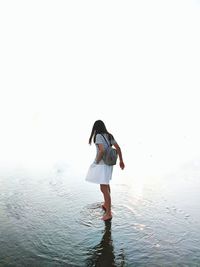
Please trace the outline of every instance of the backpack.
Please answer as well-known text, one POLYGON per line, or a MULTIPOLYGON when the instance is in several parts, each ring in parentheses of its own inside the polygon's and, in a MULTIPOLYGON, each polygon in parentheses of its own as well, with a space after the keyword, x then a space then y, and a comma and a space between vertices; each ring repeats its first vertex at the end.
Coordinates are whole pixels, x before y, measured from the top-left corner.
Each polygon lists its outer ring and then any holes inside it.
POLYGON ((117 152, 117 150, 113 148, 112 149, 112 145, 108 143, 108 142, 104 136, 102 135, 108 145, 108 147, 104 152, 103 158, 102 158, 105 164, 111 166, 116 164, 118 155, 117 152))

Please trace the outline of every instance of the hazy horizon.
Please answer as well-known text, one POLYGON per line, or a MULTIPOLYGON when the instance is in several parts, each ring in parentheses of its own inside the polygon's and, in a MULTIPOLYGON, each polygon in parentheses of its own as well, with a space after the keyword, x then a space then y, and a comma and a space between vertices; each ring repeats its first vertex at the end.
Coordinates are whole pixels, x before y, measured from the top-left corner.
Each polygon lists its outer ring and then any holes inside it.
POLYGON ((151 176, 165 174, 189 162, 199 161, 200 143, 199 139, 200 131, 198 121, 200 110, 198 94, 199 87, 200 59, 199 17, 200 6, 198 1, 160 1, 122 2, 116 1, 100 2, 84 1, 72 2, 34 1, 34 3, 23 1, 13 2, 11 6, 7 1, 0 4, 1 38, 1 45, 0 118, 1 123, 0 154, 1 167, 18 165, 23 167, 34 166, 46 167, 61 163, 79 168, 82 173, 94 157, 95 151, 87 145, 92 125, 96 119, 104 120, 108 128, 115 136, 122 148, 127 167, 124 174, 129 175, 151 176))

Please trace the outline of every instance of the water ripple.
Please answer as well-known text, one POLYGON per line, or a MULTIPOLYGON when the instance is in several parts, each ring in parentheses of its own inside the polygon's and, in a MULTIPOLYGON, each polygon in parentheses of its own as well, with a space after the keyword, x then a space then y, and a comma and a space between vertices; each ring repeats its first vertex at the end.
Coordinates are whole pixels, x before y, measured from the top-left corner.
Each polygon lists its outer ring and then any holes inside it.
POLYGON ((102 222, 101 219, 104 213, 101 207, 101 203, 93 203, 83 207, 83 208, 80 213, 80 217, 77 219, 77 223, 81 224, 88 227, 93 227, 98 228, 102 226, 102 222))

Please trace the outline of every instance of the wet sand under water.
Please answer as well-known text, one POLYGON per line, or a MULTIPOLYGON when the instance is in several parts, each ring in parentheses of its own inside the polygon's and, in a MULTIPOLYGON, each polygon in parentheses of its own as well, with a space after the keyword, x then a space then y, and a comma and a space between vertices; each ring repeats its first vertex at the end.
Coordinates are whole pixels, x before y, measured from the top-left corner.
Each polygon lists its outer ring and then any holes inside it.
POLYGON ((101 205, 102 196, 97 185, 90 184, 84 181, 84 177, 73 176, 65 171, 55 169, 48 173, 34 173, 23 170, 0 175, 0 266, 124 266, 200 266, 200 218, 199 211, 200 205, 199 196, 200 182, 196 171, 185 170, 176 175, 159 179, 144 180, 135 178, 113 181, 111 185, 113 218, 111 222, 104 223, 101 219, 103 212, 101 205))

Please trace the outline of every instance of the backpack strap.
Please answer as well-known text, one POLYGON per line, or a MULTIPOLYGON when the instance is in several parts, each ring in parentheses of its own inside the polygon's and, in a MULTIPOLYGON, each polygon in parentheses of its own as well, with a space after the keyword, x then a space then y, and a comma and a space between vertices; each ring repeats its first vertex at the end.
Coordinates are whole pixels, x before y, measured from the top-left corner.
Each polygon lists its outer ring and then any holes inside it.
POLYGON ((101 134, 108 145, 109 146, 111 146, 111 142, 110 145, 106 139, 103 134, 101 134))

